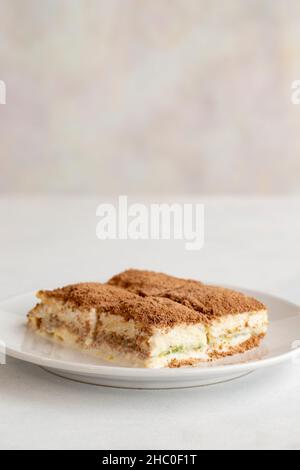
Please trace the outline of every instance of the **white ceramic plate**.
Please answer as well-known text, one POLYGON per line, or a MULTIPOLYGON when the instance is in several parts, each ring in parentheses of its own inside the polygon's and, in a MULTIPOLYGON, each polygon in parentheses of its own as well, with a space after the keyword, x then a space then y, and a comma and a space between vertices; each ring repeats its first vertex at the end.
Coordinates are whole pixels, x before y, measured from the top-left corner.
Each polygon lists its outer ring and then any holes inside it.
POLYGON ((8 355, 21 360, 41 366, 48 371, 69 379, 91 384, 115 387, 149 389, 178 388, 194 387, 219 383, 232 380, 248 374, 259 368, 272 366, 285 361, 299 359, 300 353, 300 308, 293 304, 266 294, 243 290, 246 294, 256 297, 269 307, 270 325, 267 337, 260 348, 244 354, 209 364, 202 365, 192 368, 170 369, 148 369, 119 367, 72 350, 39 337, 26 330, 26 314, 36 303, 35 295, 31 293, 0 303, 0 341, 5 344, 8 355))

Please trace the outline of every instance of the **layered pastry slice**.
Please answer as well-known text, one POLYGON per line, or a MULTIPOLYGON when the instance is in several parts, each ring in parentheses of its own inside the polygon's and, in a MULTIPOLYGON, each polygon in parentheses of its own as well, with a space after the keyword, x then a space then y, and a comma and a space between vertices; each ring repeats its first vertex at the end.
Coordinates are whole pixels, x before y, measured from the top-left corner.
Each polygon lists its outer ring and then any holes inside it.
POLYGON ((268 326, 268 316, 266 308, 262 303, 241 293, 219 287, 209 286, 197 281, 180 279, 168 275, 143 271, 130 270, 115 276, 107 284, 91 283, 78 284, 51 291, 41 291, 37 294, 40 301, 28 315, 28 325, 30 329, 46 337, 120 365, 135 367, 178 367, 197 364, 201 361, 208 361, 244 352, 258 346, 266 334, 268 326))
POLYGON ((39 303, 28 315, 28 325, 30 329, 46 337, 120 365, 135 367, 176 367, 195 364, 200 360, 207 360, 207 335, 205 317, 195 311, 169 299, 161 297, 141 297, 124 289, 113 286, 94 283, 87 283, 74 285, 51 291, 42 291, 38 293, 39 303))
POLYGON ((129 270, 114 277, 109 281, 109 285, 119 287, 127 291, 145 297, 154 296, 160 298, 166 298, 195 312, 205 325, 207 346, 206 351, 208 358, 215 359, 244 352, 258 346, 267 333, 268 325, 268 315, 266 307, 260 302, 253 298, 232 290, 203 284, 196 281, 178 279, 164 274, 135 270, 129 270))

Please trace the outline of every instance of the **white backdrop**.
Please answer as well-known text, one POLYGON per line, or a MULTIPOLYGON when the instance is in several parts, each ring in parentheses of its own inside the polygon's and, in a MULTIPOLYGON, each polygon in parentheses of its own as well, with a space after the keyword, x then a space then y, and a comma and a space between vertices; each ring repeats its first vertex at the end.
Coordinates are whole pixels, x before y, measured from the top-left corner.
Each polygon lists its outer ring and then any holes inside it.
POLYGON ((291 104, 291 82, 300 78, 300 4, 298 0, 190 0, 19 0, 0 0, 0 78, 7 84, 7 105, 0 105, 0 192, 45 193, 76 193, 99 192, 107 194, 220 193, 296 193, 300 191, 300 108, 291 104))

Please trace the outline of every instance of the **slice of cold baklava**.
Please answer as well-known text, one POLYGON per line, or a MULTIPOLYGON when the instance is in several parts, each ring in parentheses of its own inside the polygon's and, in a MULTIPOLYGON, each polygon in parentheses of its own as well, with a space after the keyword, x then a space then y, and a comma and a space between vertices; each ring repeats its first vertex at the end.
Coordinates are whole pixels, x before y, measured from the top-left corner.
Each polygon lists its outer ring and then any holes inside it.
POLYGON ((167 298, 153 297, 144 298, 117 287, 94 283, 87 283, 69 286, 51 291, 42 291, 38 293, 39 303, 28 315, 28 322, 29 328, 46 337, 77 348, 83 351, 120 365, 135 367, 175 367, 185 365, 192 365, 201 360, 207 360, 207 336, 205 318, 197 312, 167 298))
POLYGON ((201 322, 205 323, 207 343, 206 353, 210 360, 245 352, 258 346, 267 333, 268 325, 268 315, 266 307, 260 302, 253 298, 232 290, 203 284, 196 281, 178 279, 164 274, 135 270, 129 270, 114 277, 109 281, 109 285, 121 287, 127 291, 146 297, 153 296, 161 298, 166 298, 177 304, 192 310, 200 316, 201 322))
POLYGON ((178 367, 197 364, 201 361, 208 361, 244 352, 258 346, 267 333, 268 323, 268 316, 266 307, 256 299, 232 290, 203 284, 197 281, 180 279, 168 275, 144 271, 130 270, 113 277, 107 284, 87 283, 73 285, 51 291, 40 291, 37 295, 40 301, 28 315, 28 325, 30 329, 46 337, 77 348, 87 353, 115 363, 119 365, 134 367, 178 367))

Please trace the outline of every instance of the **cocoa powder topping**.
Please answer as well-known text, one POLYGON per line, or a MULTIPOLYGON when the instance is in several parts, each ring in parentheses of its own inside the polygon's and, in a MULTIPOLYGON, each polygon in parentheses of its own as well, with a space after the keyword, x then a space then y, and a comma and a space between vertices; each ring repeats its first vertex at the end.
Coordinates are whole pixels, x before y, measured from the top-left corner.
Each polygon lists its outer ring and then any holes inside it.
POLYGON ((175 302, 199 313, 208 321, 230 314, 235 314, 265 310, 267 309, 262 303, 255 299, 238 292, 229 289, 207 285, 197 281, 179 279, 163 274, 159 274, 152 272, 133 270, 129 270, 116 276, 109 281, 109 285, 119 286, 128 292, 132 292, 141 295, 167 298, 175 302))
POLYGON ((262 303, 255 299, 238 292, 220 287, 205 285, 198 281, 180 279, 165 274, 146 271, 130 270, 113 277, 107 284, 93 283, 85 283, 73 285, 51 291, 40 291, 38 296, 43 302, 51 299, 58 300, 84 311, 94 308, 99 312, 105 312, 121 316, 127 320, 134 320, 146 327, 171 327, 177 324, 185 324, 208 323, 213 320, 229 314, 235 314, 265 310, 266 308, 262 303))
POLYGON ((201 315, 194 311, 169 299, 163 298, 150 297, 144 298, 117 287, 95 283, 84 283, 69 286, 51 291, 39 291, 38 296, 41 300, 46 302, 50 299, 57 300, 84 311, 94 308, 100 313, 105 313, 122 316, 126 321, 131 319, 147 327, 171 327, 177 324, 193 324, 201 322, 201 315))

